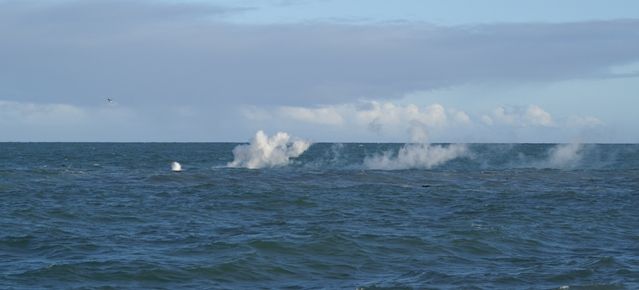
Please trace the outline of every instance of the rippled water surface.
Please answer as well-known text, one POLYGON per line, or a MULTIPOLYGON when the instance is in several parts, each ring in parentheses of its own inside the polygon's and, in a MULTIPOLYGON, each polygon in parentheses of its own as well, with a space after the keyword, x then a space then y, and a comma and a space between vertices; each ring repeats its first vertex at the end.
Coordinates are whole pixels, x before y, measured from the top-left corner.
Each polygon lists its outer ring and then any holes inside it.
POLYGON ((434 166, 394 170, 370 169, 364 161, 371 156, 399 151, 402 144, 316 144, 286 166, 258 169, 228 168, 235 143, 182 144, 0 143, 0 289, 140 289, 244 289, 267 288, 290 289, 458 289, 639 289, 639 145, 585 145, 562 156, 552 155, 558 145, 470 144, 463 155, 434 166), (170 162, 181 161, 184 172, 170 172, 170 162))

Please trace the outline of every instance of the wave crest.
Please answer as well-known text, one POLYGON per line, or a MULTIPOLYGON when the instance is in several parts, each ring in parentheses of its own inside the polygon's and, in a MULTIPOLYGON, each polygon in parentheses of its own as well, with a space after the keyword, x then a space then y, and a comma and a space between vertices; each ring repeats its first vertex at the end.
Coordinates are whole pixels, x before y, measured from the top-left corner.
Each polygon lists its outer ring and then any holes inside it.
POLYGON ((278 132, 274 135, 270 137, 261 130, 259 130, 249 144, 239 145, 233 149, 234 160, 226 165, 229 167, 240 167, 252 169, 256 169, 270 167, 284 166, 289 164, 291 158, 297 157, 304 153, 313 143, 301 139, 291 138, 288 133, 282 132, 278 132))

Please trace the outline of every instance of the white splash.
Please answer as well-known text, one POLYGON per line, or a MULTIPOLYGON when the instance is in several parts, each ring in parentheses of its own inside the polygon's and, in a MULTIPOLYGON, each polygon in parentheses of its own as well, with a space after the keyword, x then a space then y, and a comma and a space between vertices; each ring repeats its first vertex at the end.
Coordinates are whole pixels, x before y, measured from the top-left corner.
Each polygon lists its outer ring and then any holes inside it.
POLYGON ((387 170, 418 169, 429 169, 435 166, 440 165, 449 161, 467 154, 467 146, 462 144, 452 144, 447 146, 437 145, 432 145, 424 143, 418 144, 407 144, 400 148, 396 156, 389 151, 369 157, 365 158, 364 162, 364 166, 370 169, 387 170))
POLYGON ((546 162, 545 167, 554 168, 571 168, 575 167, 582 157, 581 153, 583 149, 583 145, 579 143, 571 143, 569 144, 560 144, 551 148, 548 152, 549 156, 546 162))
POLYGON ((174 172, 178 172, 182 171, 182 169, 181 164, 175 161, 171 163, 171 170, 174 172))
POLYGON ((304 153, 313 143, 305 140, 297 139, 293 140, 286 132, 279 132, 269 138, 261 129, 256 134, 249 144, 236 146, 233 150, 234 160, 226 165, 229 167, 241 167, 253 169, 282 166, 289 164, 291 158, 297 157, 304 153))

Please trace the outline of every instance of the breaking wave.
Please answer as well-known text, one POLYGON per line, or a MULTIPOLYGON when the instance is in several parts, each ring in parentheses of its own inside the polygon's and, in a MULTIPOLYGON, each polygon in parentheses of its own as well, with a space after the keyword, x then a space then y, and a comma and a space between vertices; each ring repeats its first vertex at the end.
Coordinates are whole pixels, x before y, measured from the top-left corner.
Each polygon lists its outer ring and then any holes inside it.
POLYGON ((270 137, 261 130, 259 130, 249 144, 239 145, 233 149, 234 160, 226 165, 229 167, 240 167, 252 169, 283 166, 288 165, 291 159, 298 157, 306 151, 313 143, 305 140, 291 138, 288 133, 283 132, 279 132, 270 137))
POLYGON ((301 167, 314 170, 334 169, 355 170, 474 170, 531 169, 556 169, 563 170, 639 168, 639 146, 627 144, 583 144, 576 143, 564 144, 448 144, 414 143, 402 144, 390 143, 319 143, 311 146, 311 142, 291 136, 283 131, 270 136, 259 130, 249 144, 232 145, 227 150, 232 151, 232 157, 222 161, 221 167, 247 168, 252 169, 283 167, 301 167))

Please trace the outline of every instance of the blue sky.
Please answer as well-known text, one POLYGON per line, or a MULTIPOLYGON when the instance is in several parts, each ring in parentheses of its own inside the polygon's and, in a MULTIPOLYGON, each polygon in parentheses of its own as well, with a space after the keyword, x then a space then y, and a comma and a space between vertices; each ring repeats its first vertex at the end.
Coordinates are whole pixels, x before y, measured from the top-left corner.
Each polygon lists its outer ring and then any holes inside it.
POLYGON ((638 117, 639 95, 639 1, 386 1, 287 0, 260 1, 172 1, 122 0, 70 1, 0 0, 0 124, 0 141, 246 141, 259 129, 271 133, 282 130, 303 138, 319 141, 407 142, 415 139, 415 132, 433 142, 572 142, 639 143, 638 117))

